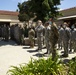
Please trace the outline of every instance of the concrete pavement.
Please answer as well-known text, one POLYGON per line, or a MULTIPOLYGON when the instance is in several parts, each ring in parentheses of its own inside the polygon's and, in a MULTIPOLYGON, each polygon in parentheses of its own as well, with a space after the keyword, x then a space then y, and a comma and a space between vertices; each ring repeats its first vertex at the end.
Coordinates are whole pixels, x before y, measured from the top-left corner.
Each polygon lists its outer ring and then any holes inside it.
MULTIPOLYGON (((9 69, 11 65, 16 66, 22 63, 28 63, 30 59, 30 57, 33 57, 35 59, 39 59, 37 58, 41 56, 42 58, 42 54, 47 51, 45 50, 47 49, 42 49, 42 52, 40 52, 34 51, 38 48, 36 47, 35 47, 32 49, 29 48, 29 46, 18 46, 15 42, 11 41, 8 42, 0 41, 0 75, 6 75, 6 73, 9 69)), ((59 58, 63 60, 64 59, 70 59, 76 55, 76 53, 73 54, 72 52, 71 55, 70 53, 68 58, 59 58)), ((61 55, 61 51, 59 49, 58 54, 61 55)), ((47 58, 47 56, 44 57, 47 58)))

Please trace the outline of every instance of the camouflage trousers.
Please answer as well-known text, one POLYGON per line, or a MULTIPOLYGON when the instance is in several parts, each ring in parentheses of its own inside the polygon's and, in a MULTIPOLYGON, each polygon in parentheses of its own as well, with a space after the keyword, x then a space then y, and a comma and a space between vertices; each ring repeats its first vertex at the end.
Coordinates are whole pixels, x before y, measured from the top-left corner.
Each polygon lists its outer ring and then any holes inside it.
POLYGON ((57 54, 56 49, 56 45, 51 44, 51 46, 50 50, 52 54, 52 60, 54 60, 55 59, 57 54))
POLYGON ((69 50, 68 49, 69 45, 68 47, 69 42, 67 41, 63 41, 64 53, 65 57, 67 55, 68 57, 68 52, 69 50))
POLYGON ((62 49, 62 39, 60 37, 58 40, 58 49, 62 49))
POLYGON ((24 35, 21 35, 20 40, 20 44, 23 45, 24 43, 24 35))
POLYGON ((31 36, 29 38, 29 44, 32 49, 34 46, 34 38, 35 37, 31 36))
POLYGON ((70 50, 71 52, 73 48, 75 53, 76 51, 76 40, 71 40, 70 43, 70 50))
POLYGON ((74 42, 74 52, 76 52, 76 39, 74 42))
POLYGON ((51 47, 49 40, 47 40, 45 41, 46 45, 46 48, 48 53, 51 53, 50 47, 51 47))
POLYGON ((38 49, 38 50, 42 50, 43 38, 44 37, 37 37, 38 49))

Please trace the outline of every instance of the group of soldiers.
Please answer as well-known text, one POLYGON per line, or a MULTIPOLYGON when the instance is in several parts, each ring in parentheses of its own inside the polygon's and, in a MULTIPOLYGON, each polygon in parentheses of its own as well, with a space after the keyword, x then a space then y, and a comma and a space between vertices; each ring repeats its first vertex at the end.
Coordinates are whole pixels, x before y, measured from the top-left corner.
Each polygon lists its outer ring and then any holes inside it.
POLYGON ((17 44, 21 45, 19 44, 23 44, 24 34, 23 28, 21 27, 22 26, 17 24, 13 25, 10 26, 5 24, 3 25, 1 25, 0 28, 0 36, 2 39, 0 40, 9 41, 9 39, 14 40, 17 44))
POLYGON ((73 52, 71 51, 76 52, 76 23, 72 25, 71 24, 71 29, 68 23, 64 22, 64 24, 62 25, 60 25, 59 29, 58 27, 59 36, 58 45, 58 49, 62 49, 63 46, 64 50, 64 54, 63 55, 64 57, 68 57, 69 52, 73 52))
POLYGON ((37 51, 42 50, 43 44, 43 40, 44 42, 44 43, 46 46, 47 52, 43 54, 48 54, 52 53, 52 55, 53 59, 56 55, 56 48, 58 48, 58 50, 63 49, 64 50, 64 54, 61 56, 66 57, 68 57, 70 51, 71 53, 72 51, 76 52, 76 23, 70 26, 72 27, 70 28, 69 24, 65 22, 61 25, 57 26, 55 23, 55 21, 54 23, 51 17, 49 20, 50 21, 45 22, 44 26, 41 20, 38 20, 37 22, 37 26, 35 28, 35 32, 32 28, 30 31, 31 34, 30 34, 32 37, 31 45, 33 42, 33 46, 31 47, 34 47, 34 43, 35 33, 37 34, 37 41, 38 47, 37 51))
MULTIPOLYGON (((42 50, 43 46, 43 44, 45 45, 47 50, 44 54, 48 54, 52 53, 52 58, 54 59, 56 56, 56 49, 58 46, 58 50, 62 49, 64 50, 64 54, 61 56, 68 57, 69 52, 73 52, 72 51, 76 52, 76 23, 70 26, 72 27, 70 28, 68 23, 65 22, 61 25, 57 26, 51 17, 47 22, 44 23, 44 26, 41 20, 38 20, 35 28, 34 29, 31 24, 31 28, 30 26, 28 34, 29 40, 29 44, 31 48, 33 48, 35 44, 35 36, 37 36, 37 41, 38 47, 37 51, 42 50)), ((1 36, 3 40, 8 41, 10 39, 11 39, 17 42, 17 44, 21 45, 20 44, 24 45, 23 44, 24 40, 24 31, 23 27, 20 27, 22 26, 17 24, 15 25, 10 26, 6 25, 0 26, 0 38, 1 36)))
POLYGON ((10 28, 10 35, 11 39, 15 41, 18 45, 23 45, 24 37, 24 30, 22 26, 18 24, 14 24, 16 25, 12 25, 10 28))
MULTIPOLYGON (((47 45, 46 46, 47 50, 47 52, 43 54, 48 54, 52 53, 52 57, 55 58, 56 56, 56 48, 55 50, 56 46, 56 45, 58 41, 58 35, 59 37, 58 32, 58 30, 56 24, 54 23, 52 18, 50 18, 49 21, 48 21, 43 25, 42 21, 40 20, 37 21, 37 24, 35 28, 35 32, 34 31, 33 29, 28 32, 30 32, 34 33, 34 36, 33 36, 30 34, 32 37, 33 40, 35 38, 35 34, 36 32, 37 37, 37 41, 38 47, 37 51, 42 50, 43 44, 47 45), (43 42, 44 40, 44 43, 43 42)), ((34 40, 31 42, 34 43, 34 40)))
POLYGON ((9 39, 9 26, 5 24, 3 25, 1 25, 0 28, 0 36, 3 40, 8 41, 9 39))

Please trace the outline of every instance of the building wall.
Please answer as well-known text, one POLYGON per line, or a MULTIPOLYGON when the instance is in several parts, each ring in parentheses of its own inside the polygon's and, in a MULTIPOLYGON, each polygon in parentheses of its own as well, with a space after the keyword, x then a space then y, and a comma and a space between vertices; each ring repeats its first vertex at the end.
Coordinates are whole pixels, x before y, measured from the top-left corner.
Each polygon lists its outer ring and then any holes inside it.
POLYGON ((10 25, 19 23, 22 24, 18 19, 18 16, 8 15, 0 15, 0 22, 10 22, 10 25))

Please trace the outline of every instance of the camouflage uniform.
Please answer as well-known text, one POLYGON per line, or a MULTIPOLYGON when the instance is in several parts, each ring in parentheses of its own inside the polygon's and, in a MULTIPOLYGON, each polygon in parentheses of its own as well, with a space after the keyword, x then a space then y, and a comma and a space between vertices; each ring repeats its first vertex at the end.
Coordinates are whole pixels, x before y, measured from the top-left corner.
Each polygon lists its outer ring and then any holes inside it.
POLYGON ((35 47, 34 46, 34 42, 35 36, 35 31, 32 29, 30 29, 28 33, 29 39, 29 43, 31 48, 35 47))
POLYGON ((2 30, 2 36, 4 40, 4 35, 3 28, 4 30, 3 24, 1 28, 2 30))
POLYGON ((2 34, 3 34, 3 38, 5 41, 6 31, 6 24, 5 26, 4 24, 2 34))
POLYGON ((69 27, 65 27, 67 28, 64 28, 63 33, 63 41, 64 51, 64 55, 62 56, 67 57, 68 55, 68 51, 70 38, 70 31, 71 31, 69 27))
POLYGON ((11 40, 12 40, 16 39, 14 37, 14 31, 15 25, 12 25, 10 28, 10 34, 11 40))
POLYGON ((58 43, 58 49, 62 49, 62 44, 63 32, 63 28, 61 27, 58 32, 59 32, 59 36, 58 43))
POLYGON ((56 46, 56 43, 57 45, 59 34, 58 33, 58 29, 55 23, 54 22, 51 26, 50 37, 49 36, 51 46, 52 56, 52 60, 54 60, 56 56, 56 48, 55 50, 56 46))
POLYGON ((2 37, 2 29, 0 25, 0 37, 2 37))
POLYGON ((6 29, 6 37, 5 38, 7 42, 9 39, 9 26, 7 26, 6 29))
POLYGON ((19 33, 20 43, 22 46, 24 43, 24 30, 21 26, 19 29, 19 33))
POLYGON ((38 50, 42 50, 43 37, 43 33, 44 27, 43 25, 38 25, 35 29, 35 30, 37 33, 37 40, 38 46, 38 50))
POLYGON ((45 40, 47 51, 46 53, 50 53, 50 42, 48 41, 50 41, 49 37, 50 31, 50 26, 46 26, 48 27, 45 27, 45 40))
POLYGON ((71 52, 73 48, 75 53, 76 51, 76 28, 75 28, 71 31, 71 35, 70 44, 70 50, 71 52))
POLYGON ((4 37, 5 41, 8 41, 9 35, 9 30, 7 26, 5 25, 4 24, 3 31, 3 39, 4 37))
POLYGON ((19 37, 20 33, 19 35, 20 29, 17 24, 14 29, 14 33, 15 41, 18 42, 16 43, 20 45, 20 35, 19 37))

